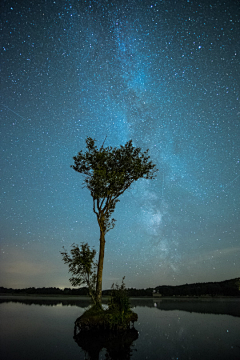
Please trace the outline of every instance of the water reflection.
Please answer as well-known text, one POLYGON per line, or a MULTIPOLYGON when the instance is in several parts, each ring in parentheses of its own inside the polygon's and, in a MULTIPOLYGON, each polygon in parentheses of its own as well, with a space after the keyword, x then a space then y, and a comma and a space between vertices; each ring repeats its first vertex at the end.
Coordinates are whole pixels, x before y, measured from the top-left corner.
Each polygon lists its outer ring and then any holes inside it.
MULTIPOLYGON (((174 299, 164 298, 160 299, 154 298, 138 298, 134 299, 134 297, 131 301, 131 305, 135 307, 138 306, 151 308, 155 307, 157 309, 167 311, 171 311, 176 310, 205 314, 216 314, 229 315, 233 316, 240 317, 240 298, 225 298, 193 299, 195 300, 189 299, 189 300, 178 298, 174 299)), ((27 305, 54 306, 60 305, 61 306, 77 306, 83 308, 87 308, 90 304, 89 298, 82 297, 78 300, 62 300, 64 299, 56 300, 40 300, 12 298, 10 299, 4 298, 0 298, 0 304, 10 302, 19 303, 27 305)), ((102 304, 107 304, 108 300, 104 299, 102 304)))
POLYGON ((154 300, 154 306, 160 310, 168 311, 177 310, 206 314, 222 314, 240 317, 240 299, 229 299, 221 298, 213 299, 209 298, 211 299, 189 301, 187 300, 171 300, 173 301, 165 300, 154 300))
POLYGON ((129 329, 123 332, 118 333, 116 332, 103 331, 99 332, 93 331, 77 332, 75 326, 74 333, 74 339, 78 345, 84 351, 86 360, 99 360, 100 353, 104 349, 106 349, 105 358, 107 360, 130 360, 133 350, 133 345, 134 341, 138 339, 138 331, 134 328, 129 329))
POLYGON ((0 306, 0 360, 42 360, 77 359, 82 360, 91 359, 108 360, 112 359, 151 360, 167 359, 222 360, 235 360, 240 359, 240 299, 214 299, 207 301, 183 301, 179 300, 169 301, 162 299, 136 299, 131 301, 134 310, 138 315, 138 321, 136 325, 137 332, 132 331, 126 340, 113 334, 103 334, 99 337, 93 334, 87 335, 75 333, 73 340, 74 320, 84 312, 90 303, 88 299, 76 301, 58 300, 26 300, 17 301, 2 299, 0 306))
POLYGON ((23 299, 19 299, 15 298, 11 299, 5 299, 1 298, 0 300, 0 304, 7 303, 18 303, 26 305, 30 305, 49 306, 53 307, 56 306, 75 306, 84 307, 84 308, 89 306, 91 302, 90 302, 89 298, 77 300, 47 300, 23 299))

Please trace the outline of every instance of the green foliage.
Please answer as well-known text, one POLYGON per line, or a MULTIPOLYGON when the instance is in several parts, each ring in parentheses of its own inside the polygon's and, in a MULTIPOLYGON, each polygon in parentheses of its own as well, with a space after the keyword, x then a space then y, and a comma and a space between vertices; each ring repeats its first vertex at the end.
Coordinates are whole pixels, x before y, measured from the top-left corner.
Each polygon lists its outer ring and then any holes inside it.
POLYGON ((85 284, 88 287, 89 293, 95 303, 96 293, 96 273, 97 263, 94 262, 94 258, 96 254, 96 252, 93 248, 92 251, 87 243, 81 243, 80 247, 77 245, 73 244, 70 252, 71 254, 70 256, 65 249, 61 253, 64 263, 69 265, 69 272, 72 273, 72 277, 69 280, 73 286, 80 286, 85 284))
POLYGON ((77 156, 73 157, 75 165, 70 166, 76 171, 85 175, 83 184, 90 190, 93 201, 93 210, 98 217, 99 225, 105 233, 114 227, 115 219, 110 219, 113 212, 118 201, 118 197, 126 191, 130 187, 132 183, 136 181, 140 178, 153 179, 156 172, 155 165, 149 159, 148 150, 141 152, 141 148, 135 148, 132 144, 131 140, 119 148, 105 147, 97 148, 93 139, 89 137, 86 140, 87 151, 83 153, 82 149, 77 156))

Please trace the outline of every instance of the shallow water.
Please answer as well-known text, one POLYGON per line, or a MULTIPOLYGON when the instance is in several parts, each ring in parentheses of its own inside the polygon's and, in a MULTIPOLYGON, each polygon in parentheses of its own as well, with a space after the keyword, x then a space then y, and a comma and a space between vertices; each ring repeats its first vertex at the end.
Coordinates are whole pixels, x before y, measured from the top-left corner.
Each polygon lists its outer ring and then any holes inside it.
POLYGON ((166 359, 173 360, 182 359, 205 360, 216 359, 220 360, 231 359, 240 359, 240 298, 233 301, 219 300, 201 302, 195 301, 169 301, 152 299, 132 300, 132 305, 135 306, 134 311, 138 313, 138 321, 134 326, 138 333, 138 338, 130 345, 124 348, 124 355, 121 355, 121 350, 116 343, 117 351, 113 352, 113 339, 111 349, 103 348, 94 352, 92 350, 97 341, 93 338, 90 339, 90 349, 86 346, 82 349, 73 338, 74 332, 74 322, 84 311, 88 303, 84 301, 73 302, 49 301, 28 302, 4 301, 0 302, 0 359, 5 360, 27 360, 84 359, 139 359, 162 360, 166 359))

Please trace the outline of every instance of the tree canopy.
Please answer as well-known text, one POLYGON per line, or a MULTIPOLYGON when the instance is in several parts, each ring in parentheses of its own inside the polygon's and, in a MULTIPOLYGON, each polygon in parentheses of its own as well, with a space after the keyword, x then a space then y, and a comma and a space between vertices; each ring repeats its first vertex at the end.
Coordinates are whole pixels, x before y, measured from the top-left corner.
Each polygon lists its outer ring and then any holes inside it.
POLYGON ((125 145, 119 148, 105 147, 101 146, 100 151, 95 144, 95 140, 89 137, 86 140, 87 150, 84 154, 82 150, 73 158, 75 164, 70 166, 76 171, 86 176, 85 177, 83 183, 90 191, 93 201, 93 211, 98 215, 100 211, 105 214, 105 223, 103 227, 106 232, 113 228, 115 219, 109 220, 114 210, 119 197, 130 187, 132 183, 136 181, 140 178, 153 179, 157 170, 148 155, 148 150, 141 152, 141 148, 132 146, 132 140, 128 141, 125 145))

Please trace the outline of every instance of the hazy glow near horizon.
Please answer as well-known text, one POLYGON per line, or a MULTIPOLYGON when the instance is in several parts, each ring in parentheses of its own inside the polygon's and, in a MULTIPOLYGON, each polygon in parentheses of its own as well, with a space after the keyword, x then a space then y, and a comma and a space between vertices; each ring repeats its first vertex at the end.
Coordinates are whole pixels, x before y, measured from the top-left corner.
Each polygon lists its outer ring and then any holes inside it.
POLYGON ((63 245, 68 249, 72 243, 87 242, 98 250, 99 232, 96 218, 92 210, 92 199, 87 189, 82 189, 82 176, 70 168, 72 157, 85 147, 85 139, 89 136, 95 138, 99 147, 106 137, 105 145, 118 146, 132 139, 135 146, 150 150, 150 155, 159 170, 156 180, 138 182, 121 197, 114 214, 117 221, 114 229, 107 234, 103 285, 105 289, 125 275, 127 287, 147 288, 165 284, 173 285, 203 281, 218 281, 239 277, 240 268, 240 129, 239 89, 240 79, 240 52, 239 33, 240 9, 238 1, 175 1, 103 1, 48 1, 38 0, 25 3, 5 2, 2 7, 3 43, 1 54, 3 72, 1 86, 2 94, 0 107, 1 125, 1 168, 2 172, 0 285, 8 287, 69 287, 67 267, 62 262, 60 252, 63 245))

